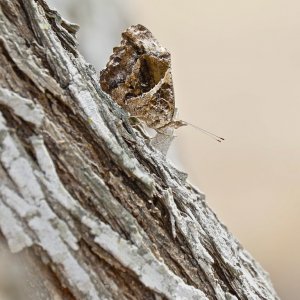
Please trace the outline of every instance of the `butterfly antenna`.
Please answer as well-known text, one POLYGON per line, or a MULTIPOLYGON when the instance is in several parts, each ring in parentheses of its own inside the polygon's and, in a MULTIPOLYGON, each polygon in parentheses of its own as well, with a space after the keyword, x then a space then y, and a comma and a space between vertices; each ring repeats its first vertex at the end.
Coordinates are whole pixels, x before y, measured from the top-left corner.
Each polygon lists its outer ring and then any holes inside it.
POLYGON ((196 129, 201 131, 213 139, 219 142, 221 142, 225 140, 225 139, 219 136, 218 136, 215 134, 204 129, 194 125, 185 121, 183 121, 187 124, 196 129))

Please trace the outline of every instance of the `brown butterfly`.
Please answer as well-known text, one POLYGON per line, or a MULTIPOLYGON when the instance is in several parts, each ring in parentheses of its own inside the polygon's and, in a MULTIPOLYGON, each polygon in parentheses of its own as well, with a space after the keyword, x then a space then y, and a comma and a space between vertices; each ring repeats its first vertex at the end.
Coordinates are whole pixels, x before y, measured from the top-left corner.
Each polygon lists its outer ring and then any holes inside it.
POLYGON ((142 25, 138 24, 130 27, 122 33, 122 39, 120 45, 114 48, 106 67, 100 74, 100 84, 103 90, 113 98, 116 102, 133 116, 145 122, 149 127, 161 132, 168 128, 176 128, 187 125, 191 125, 220 141, 223 139, 205 130, 188 123, 180 120, 176 120, 176 113, 174 91, 171 70, 171 62, 170 53, 163 47, 159 43, 148 29, 142 25))

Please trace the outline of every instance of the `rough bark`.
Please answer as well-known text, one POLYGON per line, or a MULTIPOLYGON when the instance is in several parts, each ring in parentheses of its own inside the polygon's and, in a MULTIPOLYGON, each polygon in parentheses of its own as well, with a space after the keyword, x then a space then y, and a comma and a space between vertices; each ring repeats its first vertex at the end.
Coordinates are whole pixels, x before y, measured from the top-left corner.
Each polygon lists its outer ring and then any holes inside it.
POLYGON ((267 274, 221 223, 207 205, 203 194, 186 181, 186 175, 172 166, 159 151, 155 150, 137 129, 132 128, 125 112, 100 90, 97 74, 91 65, 87 64, 76 48, 76 26, 65 21, 42 0, 0 0, 0 7, 0 244, 0 296, 5 292, 13 299, 278 299, 267 274))

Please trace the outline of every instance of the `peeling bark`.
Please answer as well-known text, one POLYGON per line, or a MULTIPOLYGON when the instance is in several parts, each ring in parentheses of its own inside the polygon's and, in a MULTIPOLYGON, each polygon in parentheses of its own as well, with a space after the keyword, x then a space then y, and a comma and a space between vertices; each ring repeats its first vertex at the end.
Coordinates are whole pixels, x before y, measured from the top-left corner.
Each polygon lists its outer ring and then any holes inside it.
POLYGON ((220 222, 206 203, 204 195, 186 181, 186 175, 171 165, 160 152, 153 148, 140 132, 129 124, 127 114, 100 89, 96 73, 77 51, 75 34, 78 27, 64 20, 42 0, 1 0, 0 5, 0 189, 0 261, 5 261, 0 268, 0 298, 4 290, 14 299, 270 299, 278 299, 267 274, 220 222), (20 278, 9 276, 15 265, 20 278), (2 287, 9 281, 9 289, 2 287), (23 283, 25 277, 28 284, 23 283))

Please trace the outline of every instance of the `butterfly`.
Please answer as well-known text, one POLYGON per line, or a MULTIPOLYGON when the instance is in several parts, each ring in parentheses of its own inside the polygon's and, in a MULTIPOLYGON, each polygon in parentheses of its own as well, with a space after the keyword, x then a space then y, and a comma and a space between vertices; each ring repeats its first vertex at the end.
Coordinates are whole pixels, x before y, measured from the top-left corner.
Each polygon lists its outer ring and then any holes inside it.
POLYGON ((145 122, 147 126, 154 129, 158 132, 162 132, 168 128, 178 128, 182 126, 191 125, 199 129, 219 141, 223 139, 203 129, 183 121, 176 119, 177 110, 175 104, 174 90, 171 69, 171 56, 167 49, 161 46, 154 36, 145 26, 139 24, 131 26, 122 33, 122 39, 120 45, 114 48, 105 69, 100 72, 100 84, 103 91, 110 95, 113 100, 115 101, 132 116, 137 118, 145 122))

